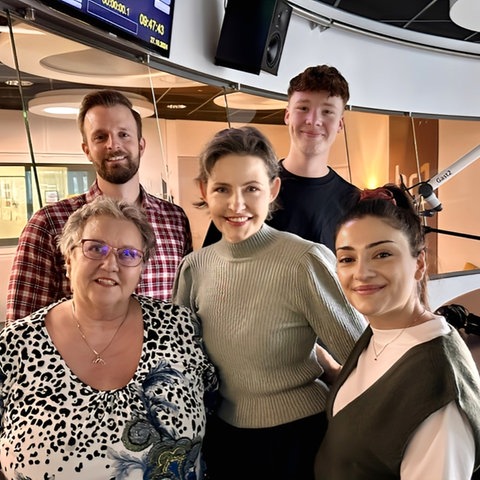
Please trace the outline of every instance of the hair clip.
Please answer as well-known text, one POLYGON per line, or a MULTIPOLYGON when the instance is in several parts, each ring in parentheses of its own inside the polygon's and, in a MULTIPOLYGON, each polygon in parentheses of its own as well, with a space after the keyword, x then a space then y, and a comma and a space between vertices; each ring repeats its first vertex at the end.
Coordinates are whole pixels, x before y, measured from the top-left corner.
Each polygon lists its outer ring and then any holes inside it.
POLYGON ((360 192, 360 196, 359 201, 370 200, 383 200, 388 201, 394 205, 397 205, 396 201, 392 192, 386 188, 381 187, 374 189, 365 189, 360 192))

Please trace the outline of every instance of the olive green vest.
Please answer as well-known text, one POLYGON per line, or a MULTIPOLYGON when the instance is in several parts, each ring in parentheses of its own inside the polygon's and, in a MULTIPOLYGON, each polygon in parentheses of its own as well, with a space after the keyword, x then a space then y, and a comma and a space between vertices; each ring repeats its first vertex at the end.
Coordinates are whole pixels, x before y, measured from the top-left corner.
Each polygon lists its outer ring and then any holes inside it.
POLYGON ((372 332, 369 326, 356 345, 345 365, 337 382, 331 391, 327 404, 329 427, 315 461, 316 480, 376 480, 399 479, 401 462, 408 443, 415 429, 431 414, 455 400, 460 408, 466 415, 472 427, 476 448, 475 466, 480 465, 480 377, 470 352, 458 332, 454 330, 450 333, 413 347, 376 382, 371 387, 332 417, 332 405, 338 390, 350 373, 355 368, 360 354, 368 345, 372 332))

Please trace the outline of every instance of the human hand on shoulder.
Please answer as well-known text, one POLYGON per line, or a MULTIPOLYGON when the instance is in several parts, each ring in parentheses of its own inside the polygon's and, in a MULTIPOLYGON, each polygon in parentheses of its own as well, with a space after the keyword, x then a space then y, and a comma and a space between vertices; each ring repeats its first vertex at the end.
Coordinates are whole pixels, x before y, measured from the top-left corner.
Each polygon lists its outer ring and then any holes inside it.
POLYGON ((339 375, 342 368, 341 364, 337 362, 327 350, 318 344, 315 344, 315 351, 317 360, 325 372, 320 377, 326 384, 331 385, 335 382, 339 375))

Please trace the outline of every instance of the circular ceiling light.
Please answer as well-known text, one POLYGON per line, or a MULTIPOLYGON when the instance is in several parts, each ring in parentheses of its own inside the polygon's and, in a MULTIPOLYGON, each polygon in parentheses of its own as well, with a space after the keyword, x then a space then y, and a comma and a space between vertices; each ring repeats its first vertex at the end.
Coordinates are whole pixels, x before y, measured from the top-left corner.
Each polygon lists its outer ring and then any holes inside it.
POLYGON ((188 107, 187 106, 183 104, 167 104, 166 107, 167 109, 178 110, 184 109, 188 107))
POLYGON ((244 110, 276 110, 285 109, 287 105, 287 101, 280 100, 253 95, 242 92, 234 92, 214 98, 213 102, 217 105, 226 108, 230 108, 244 110))
MULTIPOLYGON (((147 65, 123 58, 79 43, 69 39, 40 30, 33 26, 19 23, 14 32, 19 32, 15 37, 15 48, 22 61, 22 71, 30 74, 57 80, 96 85, 138 88, 151 88, 152 84, 156 88, 180 88, 201 85, 201 83, 151 68, 147 65), (37 34, 33 40, 32 34, 37 34)), ((13 48, 9 35, 0 35, 0 62, 15 69, 12 53, 13 48)))
MULTIPOLYGON (((91 92, 91 90, 79 89, 60 89, 39 93, 33 99, 28 102, 28 108, 30 113, 50 117, 69 119, 76 119, 78 114, 80 105, 85 95, 91 92)), ((132 103, 133 107, 140 115, 143 118, 151 116, 154 112, 153 104, 146 98, 140 95, 129 92, 122 92, 132 103)))
POLYGON ((4 83, 9 86, 13 86, 18 87, 19 85, 23 86, 28 87, 33 85, 33 82, 26 80, 22 80, 20 81, 16 79, 8 79, 10 80, 6 80, 4 83))
POLYGON ((463 28, 477 32, 480 31, 480 4, 479 0, 450 0, 450 9, 449 14, 452 21, 463 28))

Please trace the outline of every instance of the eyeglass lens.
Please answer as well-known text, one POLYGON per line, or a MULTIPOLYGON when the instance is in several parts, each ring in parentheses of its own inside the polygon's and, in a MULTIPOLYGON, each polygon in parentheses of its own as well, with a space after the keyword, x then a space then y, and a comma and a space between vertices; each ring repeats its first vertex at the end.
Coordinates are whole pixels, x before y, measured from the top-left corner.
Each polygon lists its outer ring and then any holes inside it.
POLYGON ((115 254, 119 263, 125 266, 137 266, 141 261, 143 256, 141 251, 130 247, 114 248, 103 242, 92 240, 82 240, 82 248, 84 255, 88 258, 95 260, 100 260, 107 257, 112 249, 115 254))

